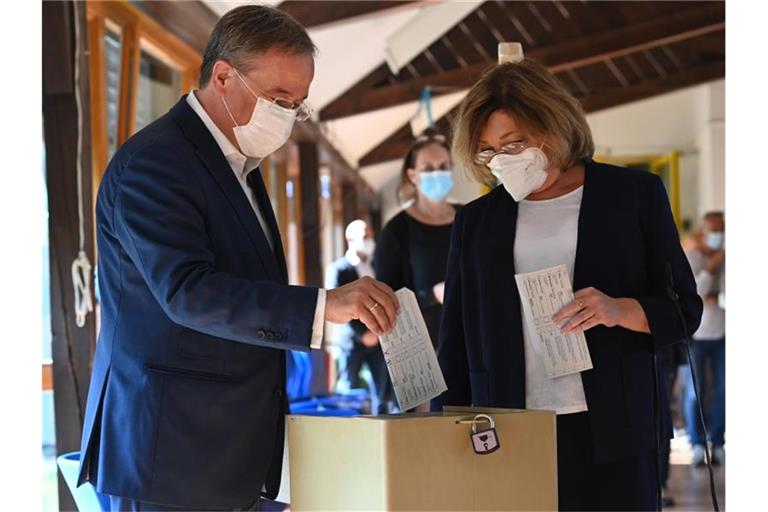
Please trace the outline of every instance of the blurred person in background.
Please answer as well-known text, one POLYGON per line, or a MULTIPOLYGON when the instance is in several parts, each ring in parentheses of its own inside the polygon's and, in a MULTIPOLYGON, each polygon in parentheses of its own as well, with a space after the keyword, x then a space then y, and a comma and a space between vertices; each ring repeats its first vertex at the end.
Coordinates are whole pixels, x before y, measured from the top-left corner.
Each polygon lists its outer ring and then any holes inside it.
MULTIPOLYGON (((422 313, 433 345, 437 347, 441 319, 445 273, 450 241, 450 234, 458 207, 448 202, 448 196, 454 186, 453 167, 449 146, 444 136, 429 130, 417 139, 405 156, 402 166, 398 191, 399 199, 408 199, 412 203, 391 219, 383 228, 379 238, 374 259, 376 278, 396 290, 405 287, 415 292, 422 313)), ((427 411, 430 404, 422 404, 416 411, 427 411)))
MULTIPOLYGON (((349 323, 335 325, 333 329, 333 344, 340 349, 338 391, 342 393, 348 389, 357 389, 363 387, 360 373, 364 364, 368 366, 373 382, 371 393, 374 411, 385 414, 388 410, 389 375, 377 335, 371 331, 360 320, 353 320, 349 323)), ((364 220, 353 220, 347 227, 345 233, 348 249, 343 257, 332 263, 326 271, 326 289, 333 289, 355 281, 361 277, 374 275, 372 261, 375 244, 372 230, 364 220)))
MULTIPOLYGON (((691 350, 692 362, 700 388, 702 405, 704 411, 707 430, 712 443, 712 463, 717 465, 725 462, 724 446, 725 442, 725 224, 723 211, 712 211, 703 216, 702 225, 693 247, 686 252, 696 280, 697 290, 704 303, 701 325, 694 335, 691 350)), ((693 454, 692 465, 705 465, 705 449, 707 442, 701 425, 692 382, 689 376, 684 399, 684 414, 693 454)))

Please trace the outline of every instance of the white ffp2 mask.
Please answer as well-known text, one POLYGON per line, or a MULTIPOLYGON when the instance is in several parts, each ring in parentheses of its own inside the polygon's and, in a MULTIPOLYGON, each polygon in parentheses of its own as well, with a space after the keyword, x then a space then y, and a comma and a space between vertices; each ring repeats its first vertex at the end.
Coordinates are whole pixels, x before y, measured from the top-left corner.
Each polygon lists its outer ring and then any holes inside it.
POLYGON ((546 154, 539 148, 527 148, 517 155, 511 155, 504 153, 497 154, 487 165, 494 176, 499 180, 510 195, 518 202, 543 185, 547 178, 547 172, 549 165, 546 154))
POLYGON ((223 96, 222 101, 235 126, 233 129, 236 140, 242 153, 248 157, 262 159, 277 150, 287 141, 290 136, 296 116, 296 110, 285 108, 255 95, 250 89, 240 75, 236 73, 248 90, 257 100, 251 117, 247 124, 238 126, 223 96))

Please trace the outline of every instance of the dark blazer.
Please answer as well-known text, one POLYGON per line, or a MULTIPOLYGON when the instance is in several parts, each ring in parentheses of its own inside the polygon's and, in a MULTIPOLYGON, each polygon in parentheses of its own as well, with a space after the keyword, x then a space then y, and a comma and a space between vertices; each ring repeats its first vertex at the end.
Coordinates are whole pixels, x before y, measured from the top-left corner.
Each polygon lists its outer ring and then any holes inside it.
POLYGON ((256 501, 265 482, 268 496, 275 497, 279 486, 285 414, 288 408, 285 392, 285 349, 308 351, 318 289, 289 286, 278 228, 271 209, 264 211, 275 241, 275 251, 270 250, 265 235, 230 166, 209 131, 183 98, 166 114, 128 140, 113 157, 101 182, 97 202, 97 232, 102 323, 95 356, 82 435, 80 483, 90 479, 102 493, 187 508, 246 507, 256 501))
MULTIPOLYGON (((578 224, 578 237, 574 276, 574 290, 592 286, 612 297, 632 297, 638 300, 646 313, 652 334, 644 334, 617 327, 596 326, 585 333, 594 368, 581 374, 588 406, 596 462, 604 462, 630 456, 655 446, 653 354, 658 348, 680 341, 684 334, 672 303, 665 291, 665 262, 670 262, 689 333, 693 333, 699 324, 702 308, 692 273, 681 247, 662 181, 654 174, 591 162, 585 162, 585 180, 578 224)), ((455 220, 448 265, 438 358, 449 389, 431 403, 437 411, 444 405, 465 405, 525 408, 525 366, 520 299, 514 277, 514 246, 518 205, 501 185, 483 197, 465 206, 455 220)), ((666 395, 662 393, 663 437, 672 435, 666 395)))
MULTIPOLYGON (((353 320, 346 324, 340 324, 336 325, 334 331, 335 341, 343 350, 351 350, 356 346, 362 346, 362 337, 368 329, 360 320, 353 320)), ((326 288, 331 289, 339 287, 356 281, 359 277, 358 273, 354 266, 344 257, 342 257, 332 263, 327 270, 326 275, 326 288)))

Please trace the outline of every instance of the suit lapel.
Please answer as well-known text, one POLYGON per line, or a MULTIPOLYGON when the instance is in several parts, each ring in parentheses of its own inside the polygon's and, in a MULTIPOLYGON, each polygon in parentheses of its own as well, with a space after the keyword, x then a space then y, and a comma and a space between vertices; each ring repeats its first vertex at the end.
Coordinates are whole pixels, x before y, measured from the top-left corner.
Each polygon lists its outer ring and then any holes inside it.
MULTIPOLYGON (((172 116, 180 126, 185 134, 196 147, 196 155, 213 177, 224 193, 237 215, 257 251, 263 266, 275 281, 281 280, 281 273, 278 267, 277 259, 270 249, 265 235, 251 206, 229 164, 215 140, 199 117, 188 104, 185 95, 170 112, 172 116)), ((279 231, 274 230, 275 238, 279 240, 279 231)))
POLYGON ((250 181, 253 185, 254 192, 256 195, 258 204, 272 234, 274 249, 274 255, 276 259, 280 273, 285 283, 288 284, 288 276, 284 250, 279 229, 268 193, 263 178, 261 166, 251 172, 250 181), (254 176, 253 173, 259 173, 254 176))

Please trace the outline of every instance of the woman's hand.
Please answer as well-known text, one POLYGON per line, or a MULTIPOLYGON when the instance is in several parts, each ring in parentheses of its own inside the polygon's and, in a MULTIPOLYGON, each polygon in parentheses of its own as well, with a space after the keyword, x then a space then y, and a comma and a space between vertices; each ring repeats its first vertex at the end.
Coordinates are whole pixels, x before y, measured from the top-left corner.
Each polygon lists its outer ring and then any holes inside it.
POLYGON ((558 325, 567 319, 571 318, 562 328, 563 333, 576 333, 585 331, 598 325, 609 327, 621 326, 634 331, 649 333, 650 331, 644 311, 637 300, 629 298, 613 298, 592 287, 590 287, 577 291, 574 295, 574 301, 564 307, 553 317, 553 321, 558 325))

